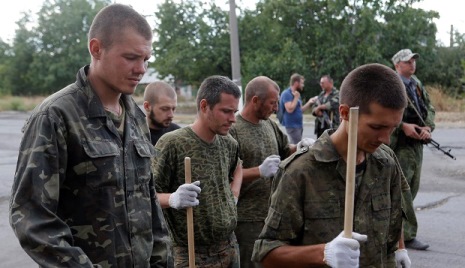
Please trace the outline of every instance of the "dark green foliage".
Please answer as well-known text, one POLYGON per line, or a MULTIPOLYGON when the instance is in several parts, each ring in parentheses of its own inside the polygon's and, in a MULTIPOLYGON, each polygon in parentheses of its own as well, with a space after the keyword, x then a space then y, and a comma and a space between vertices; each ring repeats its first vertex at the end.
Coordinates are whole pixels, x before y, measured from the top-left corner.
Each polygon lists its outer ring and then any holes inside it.
MULTIPOLYGON (((453 38, 454 46, 450 48, 435 43, 436 27, 433 20, 440 15, 436 12, 413 8, 412 5, 421 0, 354 0, 260 0, 252 10, 238 10, 239 42, 240 47, 242 87, 255 76, 265 75, 276 81, 283 90, 288 87, 290 75, 296 72, 306 76, 304 99, 317 95, 320 91, 319 80, 322 75, 331 74, 337 88, 347 73, 356 67, 365 63, 376 62, 393 67, 390 59, 399 49, 408 48, 422 56, 417 63, 417 75, 425 85, 438 85, 449 93, 460 95, 465 79, 465 35, 456 32, 453 38)), ((37 27, 30 27, 31 14, 25 14, 19 23, 12 46, 0 40, 0 94, 30 95, 49 94, 74 81, 77 70, 91 60, 87 50, 87 31, 93 17, 100 8, 110 3, 110 0, 46 0, 38 14, 37 27)), ((172 76, 177 84, 191 84, 196 88, 205 77, 216 74, 231 77, 231 65, 228 6, 226 1, 219 8, 218 1, 210 0, 203 1, 191 0, 178 1, 166 0, 158 6, 154 15, 155 23, 154 62, 150 65, 157 70, 161 78, 172 76)))

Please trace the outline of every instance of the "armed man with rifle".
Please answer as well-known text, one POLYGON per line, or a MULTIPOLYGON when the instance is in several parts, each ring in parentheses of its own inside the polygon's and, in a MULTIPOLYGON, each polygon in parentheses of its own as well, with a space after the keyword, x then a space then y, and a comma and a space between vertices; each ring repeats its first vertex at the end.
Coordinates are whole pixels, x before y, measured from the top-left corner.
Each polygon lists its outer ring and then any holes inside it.
POLYGON ((404 237, 406 247, 418 250, 425 250, 430 246, 416 239, 418 226, 413 205, 413 201, 418 192, 420 183, 420 178, 423 156, 423 145, 431 141, 431 133, 435 127, 434 121, 435 115, 435 110, 431 103, 427 92, 420 81, 414 74, 416 70, 416 60, 421 56, 408 49, 402 49, 392 57, 392 61, 398 74, 404 83, 408 98, 408 105, 404 112, 402 121, 399 126, 395 129, 391 137, 391 147, 399 160, 403 172, 409 184, 411 191, 411 195, 404 196, 406 218, 403 223, 404 237))
POLYGON ((333 79, 329 75, 325 75, 320 78, 320 84, 322 91, 315 99, 311 98, 312 106, 312 113, 315 117, 315 133, 317 138, 321 136, 325 130, 334 128, 335 130, 339 125, 340 121, 339 116, 339 92, 333 85, 333 79))

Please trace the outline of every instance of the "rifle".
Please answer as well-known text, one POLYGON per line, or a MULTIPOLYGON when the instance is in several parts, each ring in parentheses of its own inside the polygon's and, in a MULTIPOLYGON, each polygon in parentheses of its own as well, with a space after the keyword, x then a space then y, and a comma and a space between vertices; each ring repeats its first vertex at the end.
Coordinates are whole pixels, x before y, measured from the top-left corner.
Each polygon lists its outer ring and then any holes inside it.
POLYGON ((332 121, 329 116, 327 112, 328 111, 322 111, 322 115, 321 117, 317 117, 321 124, 321 128, 332 128, 332 121))
MULTIPOLYGON (((450 153, 451 149, 446 150, 442 148, 441 148, 440 144, 431 138, 429 139, 424 141, 425 144, 430 144, 435 148, 440 151, 454 160, 457 158, 450 153)), ((418 134, 420 134, 421 130, 422 129, 416 128, 415 129, 418 134)))

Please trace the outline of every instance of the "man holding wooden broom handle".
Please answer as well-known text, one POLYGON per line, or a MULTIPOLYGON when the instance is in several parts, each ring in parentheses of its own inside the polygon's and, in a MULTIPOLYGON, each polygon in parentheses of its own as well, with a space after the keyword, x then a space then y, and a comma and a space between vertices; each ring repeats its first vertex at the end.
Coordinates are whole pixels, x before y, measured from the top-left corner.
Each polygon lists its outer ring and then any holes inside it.
POLYGON ((239 194, 242 180, 242 169, 237 141, 228 134, 230 127, 234 123, 241 93, 236 84, 227 77, 219 76, 211 76, 203 81, 197 94, 197 117, 193 124, 165 134, 160 138, 155 146, 156 153, 152 165, 157 193, 169 228, 173 244, 174 267, 208 267, 231 268, 239 267, 239 250, 234 232, 237 222, 237 211, 235 201, 239 194), (187 156, 190 161, 185 162, 187 156), (190 183, 190 179, 195 182, 190 183))
POLYGON ((391 68, 380 64, 365 64, 350 72, 341 84, 339 110, 342 122, 337 129, 325 132, 308 151, 296 153, 282 163, 276 177, 279 183, 272 195, 265 225, 254 247, 253 260, 262 263, 264 267, 384 267, 396 267, 396 252, 401 234, 402 220, 401 197, 401 185, 402 173, 391 151, 385 144, 389 144, 391 134, 401 121, 403 112, 407 104, 406 94, 401 80, 391 68), (350 131, 355 126, 355 144, 349 144, 350 131), (350 178, 353 189, 346 200, 346 186, 350 178), (353 115, 358 123, 350 128, 353 115), (358 107, 356 116, 351 111, 354 107, 358 107), (352 154, 348 155, 350 146, 354 146, 352 154))

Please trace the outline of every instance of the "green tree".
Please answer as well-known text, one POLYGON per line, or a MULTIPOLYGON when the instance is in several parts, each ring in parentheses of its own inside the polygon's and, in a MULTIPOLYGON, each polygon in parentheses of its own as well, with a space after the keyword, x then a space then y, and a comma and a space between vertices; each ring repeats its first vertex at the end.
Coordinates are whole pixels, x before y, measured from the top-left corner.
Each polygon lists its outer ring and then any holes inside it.
POLYGON ((9 68, 12 57, 12 50, 11 46, 0 38, 0 96, 8 94, 11 94, 11 86, 9 83, 10 81, 8 77, 9 77, 9 73, 10 69, 9 68))
POLYGON ((80 0, 46 0, 38 13, 38 25, 35 29, 36 36, 35 41, 35 51, 31 66, 27 73, 29 78, 35 78, 31 81, 36 94, 47 94, 52 93, 75 81, 76 72, 81 67, 89 63, 90 59, 88 55, 87 44, 87 34, 93 18, 100 9, 109 4, 109 1, 98 0, 94 1, 80 0))
POLYGON ((155 14, 157 19, 156 24, 155 31, 157 38, 153 45, 155 60, 151 65, 155 68, 161 77, 174 76, 175 80, 181 80, 185 83, 197 85, 207 76, 216 74, 230 76, 231 74, 229 42, 228 19, 227 13, 214 4, 214 1, 207 2, 203 2, 191 0, 176 3, 170 0, 166 0, 163 4, 159 5, 158 10, 155 14))
POLYGON ((13 40, 12 50, 12 56, 9 62, 9 66, 5 69, 6 77, 4 83, 11 86, 11 94, 18 95, 27 95, 36 94, 33 89, 33 83, 34 77, 27 76, 36 50, 35 39, 35 34, 31 31, 27 29, 27 26, 30 21, 30 13, 23 13, 23 17, 17 22, 18 28, 15 32, 15 36, 13 40))

